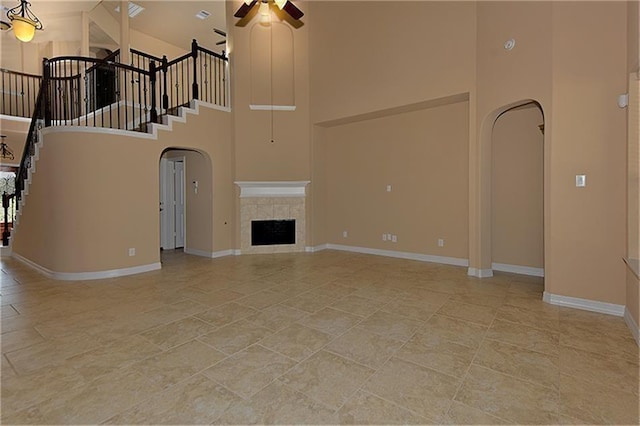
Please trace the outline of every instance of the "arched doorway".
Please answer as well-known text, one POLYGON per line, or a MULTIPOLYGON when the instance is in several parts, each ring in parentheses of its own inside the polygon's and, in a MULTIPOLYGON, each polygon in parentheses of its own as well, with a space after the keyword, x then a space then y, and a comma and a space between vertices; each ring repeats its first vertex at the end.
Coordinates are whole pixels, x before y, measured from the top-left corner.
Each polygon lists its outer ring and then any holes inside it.
MULTIPOLYGON (((492 189, 493 175, 492 171, 493 159, 493 137, 494 127, 499 117, 508 111, 532 104, 541 111, 543 122, 538 124, 534 130, 539 132, 545 129, 546 121, 544 105, 533 99, 524 99, 503 105, 487 114, 482 114, 483 118, 478 129, 478 144, 472 152, 472 168, 470 172, 470 232, 469 275, 481 278, 493 276, 493 262, 493 235, 492 224, 493 216, 492 189)), ((549 154, 549 138, 543 134, 543 145, 542 149, 543 163, 543 225, 544 257, 548 257, 549 210, 549 166, 548 162, 549 154)))
POLYGON ((159 199, 159 210, 160 220, 159 233, 160 250, 181 250, 187 253, 202 255, 212 252, 213 245, 212 172, 212 166, 210 158, 204 153, 197 150, 176 147, 164 149, 159 160, 159 180, 160 184, 159 199))
POLYGON ((491 146, 492 150, 491 161, 491 248, 492 270, 543 277, 544 272, 544 118, 540 107, 535 101, 504 111, 496 120, 493 127, 491 146))

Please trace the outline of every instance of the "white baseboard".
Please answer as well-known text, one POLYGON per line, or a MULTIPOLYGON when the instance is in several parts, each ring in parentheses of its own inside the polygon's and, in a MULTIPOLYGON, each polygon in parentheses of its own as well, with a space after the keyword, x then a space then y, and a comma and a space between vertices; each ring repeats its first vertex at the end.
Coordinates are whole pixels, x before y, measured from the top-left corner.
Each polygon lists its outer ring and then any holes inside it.
POLYGON ((624 316, 625 306, 616 304, 566 296, 553 294, 545 291, 543 294, 543 301, 554 305, 567 307, 585 310, 600 313, 612 315, 621 317, 624 316))
POLYGON ((234 250, 230 249, 221 251, 213 252, 209 252, 197 249, 185 248, 184 251, 187 254, 203 257, 210 258, 216 258, 234 255, 234 250))
POLYGON ((323 245, 313 246, 306 246, 305 248, 305 252, 312 253, 313 253, 328 249, 328 244, 321 244, 323 245))
POLYGON ((482 269, 473 267, 469 267, 468 270, 468 276, 471 276, 479 278, 489 278, 493 277, 493 270, 491 269, 482 269))
POLYGON ((631 331, 632 334, 639 347, 640 345, 640 333, 638 325, 634 320, 629 310, 625 306, 624 318, 627 325, 631 331))
POLYGON ((540 268, 499 263, 492 263, 492 270, 497 271, 525 275, 539 277, 544 277, 544 268, 540 268))
POLYGON ((58 272, 50 270, 16 253, 12 253, 12 257, 31 267, 47 277, 52 279, 68 281, 91 280, 113 278, 137 274, 161 269, 161 264, 160 262, 132 267, 102 271, 69 273, 70 272, 58 272))
POLYGON ((369 248, 334 244, 326 244, 326 249, 331 249, 335 250, 352 252, 375 255, 398 258, 412 260, 427 262, 444 264, 458 266, 468 266, 468 259, 428 255, 416 253, 395 251, 369 248))

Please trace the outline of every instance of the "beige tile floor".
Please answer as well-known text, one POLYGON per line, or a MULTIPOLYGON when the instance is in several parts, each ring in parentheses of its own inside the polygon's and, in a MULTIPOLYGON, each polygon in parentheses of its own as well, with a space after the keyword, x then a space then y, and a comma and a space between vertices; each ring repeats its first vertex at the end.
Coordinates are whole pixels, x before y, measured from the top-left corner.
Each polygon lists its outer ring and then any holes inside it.
POLYGON ((503 273, 484 281, 467 277, 464 268, 324 250, 320 253, 229 257, 211 260, 173 252, 163 254, 163 270, 129 277, 97 281, 65 282, 48 280, 13 259, 1 259, 2 331, 2 423, 10 424, 458 424, 638 424, 638 348, 621 318, 547 305, 541 301, 542 280, 503 273))

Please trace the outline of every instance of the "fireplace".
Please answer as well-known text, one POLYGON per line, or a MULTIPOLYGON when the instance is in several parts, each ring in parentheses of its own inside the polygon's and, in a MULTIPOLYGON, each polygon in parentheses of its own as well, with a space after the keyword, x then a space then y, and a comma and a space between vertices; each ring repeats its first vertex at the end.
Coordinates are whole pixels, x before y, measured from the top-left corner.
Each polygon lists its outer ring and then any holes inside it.
POLYGON ((306 238, 306 186, 309 181, 249 182, 235 182, 240 188, 240 250, 241 254, 299 252, 305 250, 306 238))

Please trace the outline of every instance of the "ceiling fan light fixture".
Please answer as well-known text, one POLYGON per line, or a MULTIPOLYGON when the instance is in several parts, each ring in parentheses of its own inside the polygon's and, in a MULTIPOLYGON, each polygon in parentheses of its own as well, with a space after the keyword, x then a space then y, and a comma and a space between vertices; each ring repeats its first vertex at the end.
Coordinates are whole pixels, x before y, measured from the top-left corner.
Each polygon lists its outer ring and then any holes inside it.
MULTIPOLYGON (((8 10, 6 14, 10 21, 13 28, 14 34, 17 39, 23 42, 28 42, 33 39, 36 30, 42 30, 43 26, 41 22, 33 12, 29 9, 30 3, 25 0, 21 0, 19 5, 13 8, 8 10)), ((4 30, 5 25, 2 26, 4 30)))
POLYGON ((271 14, 268 2, 261 1, 259 8, 260 20, 260 24, 265 25, 270 25, 271 21, 271 14))

